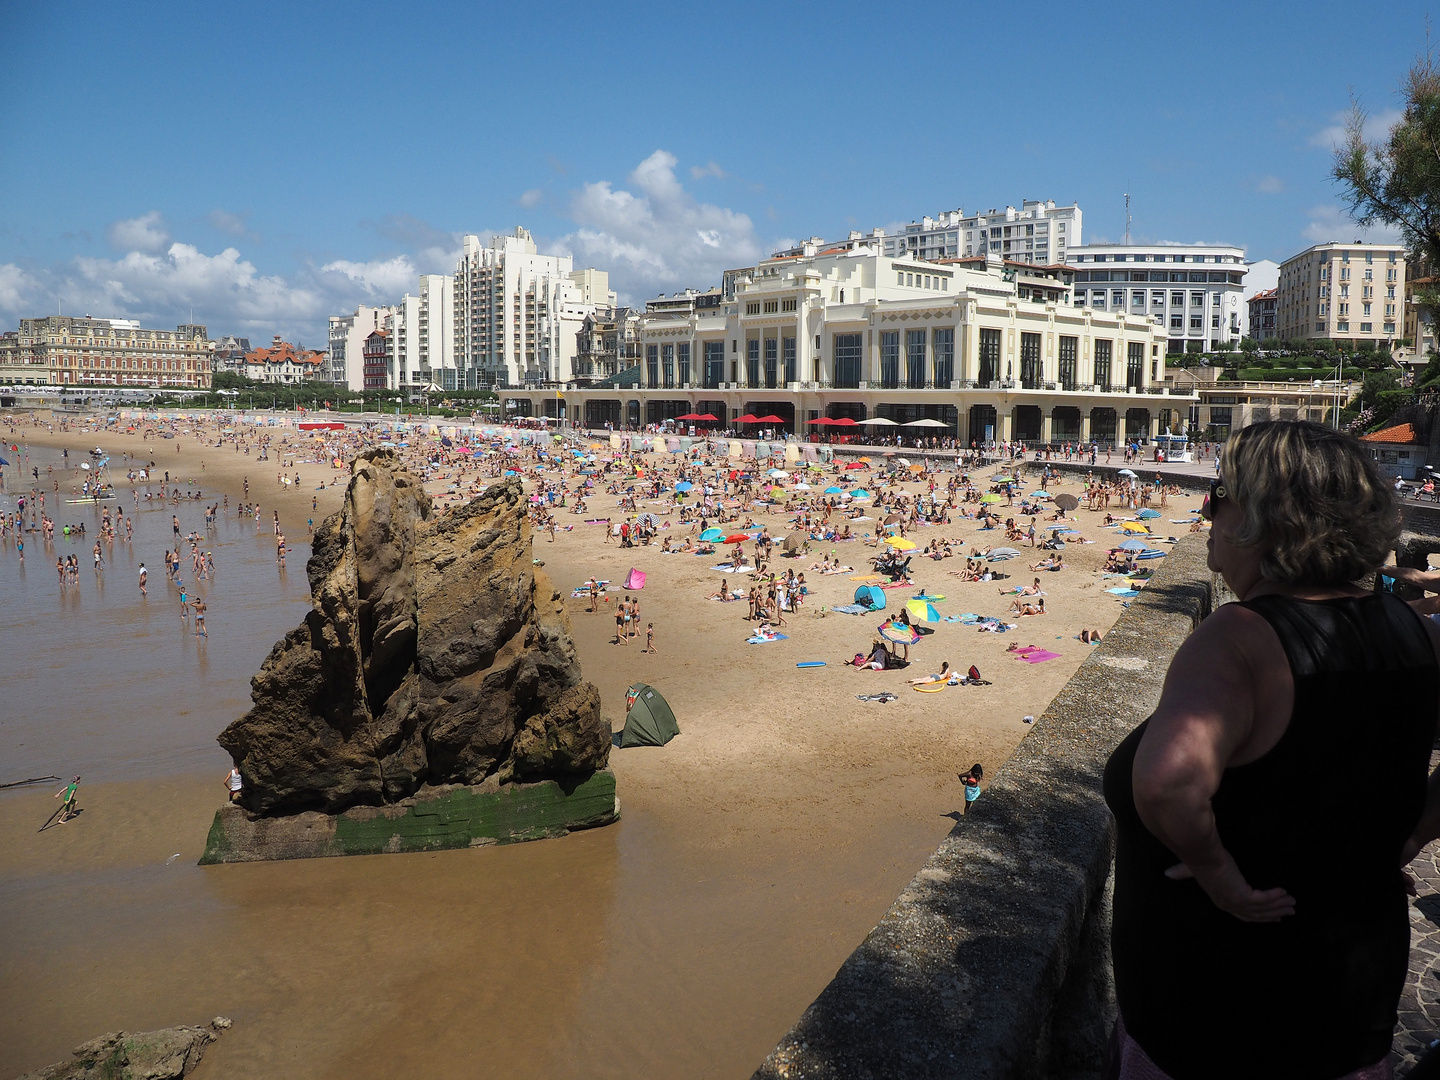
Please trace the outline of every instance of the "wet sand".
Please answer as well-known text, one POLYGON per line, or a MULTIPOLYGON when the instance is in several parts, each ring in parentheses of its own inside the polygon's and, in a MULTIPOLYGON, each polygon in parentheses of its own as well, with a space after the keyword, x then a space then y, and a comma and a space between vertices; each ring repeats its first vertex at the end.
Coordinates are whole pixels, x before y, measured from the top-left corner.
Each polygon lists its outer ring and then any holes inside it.
MULTIPOLYGON (((15 945, 0 955, 0 1077, 62 1058, 72 1045, 102 1031, 195 1022, 221 1012, 237 1020, 195 1076, 402 1076, 482 1069, 521 1076, 746 1076, 820 990, 950 827, 962 801, 955 773, 981 760, 992 773, 1082 659, 1081 626, 1108 626, 1121 609, 1093 573, 1107 544, 1066 550, 1072 569, 1044 577, 1050 614, 1003 636, 946 623, 911 653, 920 662, 908 672, 862 673, 838 663, 870 642, 877 617, 813 616, 820 606, 847 602, 855 582, 812 574, 807 612, 790 617, 789 641, 749 647, 744 605, 702 601, 718 579, 710 560, 600 544, 598 527, 579 524, 553 544, 537 536, 536 553, 565 594, 592 573, 618 581, 632 564, 649 572, 640 617, 656 623, 659 656, 612 644, 614 617, 570 603, 581 664, 619 727, 625 686, 639 678, 657 685, 672 703, 684 733, 667 747, 613 753, 624 817, 618 825, 553 841, 468 851, 197 868, 228 760, 212 738, 244 706, 245 680, 303 609, 303 545, 290 558, 288 589, 242 615, 235 596, 211 605, 216 628, 233 627, 223 651, 209 644, 211 680, 179 730, 160 707, 198 674, 199 657, 170 638, 125 643, 152 659, 158 693, 116 689, 111 705, 127 719, 129 749, 86 750, 97 737, 73 726, 64 681, 24 682, 18 666, 0 668, 0 691, 49 721, 49 753, 23 758, 27 768, 62 773, 87 753, 106 782, 82 786, 83 815, 63 828, 34 833, 53 808, 52 787, 0 796, 0 937, 15 945), (939 667, 977 665, 994 684, 918 695, 904 677, 939 667), (1010 642, 1051 647, 1062 659, 1033 666, 1003 655, 1010 642), (856 702, 854 695, 887 688, 901 697, 889 705, 856 702), (796 670, 807 659, 828 660, 823 669, 796 670)), ((277 503, 293 544, 315 494, 322 514, 337 506, 342 488, 309 491, 333 472, 301 463, 302 490, 277 489, 271 468, 179 440, 160 444, 183 463, 206 455, 205 483, 228 485, 233 509, 243 468, 267 520, 277 503)), ((79 609, 55 600, 54 567, 27 556, 26 582, 43 582, 27 600, 51 649, 82 639, 91 623, 85 559, 79 609)), ((947 595, 944 612, 1003 613, 998 584, 962 583, 943 572, 964 562, 919 563, 918 584, 947 595)), ((274 587, 273 549, 237 534, 213 587, 233 579, 274 587)), ((102 672, 141 619, 128 569, 125 601, 94 662, 102 672)), ((6 726, 0 726, 0 782, 19 773, 6 726)), ((0 588, 16 582, 14 552, 0 553, 0 588)), ((869 551, 853 541, 836 549, 858 568, 869 551)), ((1028 584, 1029 548, 1006 583, 1028 584)), ((83 449, 87 437, 73 434, 52 443, 83 449)), ((586 516, 612 515, 601 496, 586 516)), ((940 532, 972 536, 968 521, 940 532)), ((165 586, 152 571, 151 598, 165 586)))

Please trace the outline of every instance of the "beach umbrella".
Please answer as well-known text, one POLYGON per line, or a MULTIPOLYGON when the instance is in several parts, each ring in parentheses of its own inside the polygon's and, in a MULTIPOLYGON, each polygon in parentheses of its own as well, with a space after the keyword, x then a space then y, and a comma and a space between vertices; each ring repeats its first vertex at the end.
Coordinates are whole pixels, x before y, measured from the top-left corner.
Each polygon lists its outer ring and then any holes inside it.
POLYGON ((782 418, 773 414, 756 418, 755 422, 760 423, 779 424, 783 425, 787 422, 782 418))
POLYGON ((757 422, 757 418, 751 414, 746 414, 741 416, 736 419, 736 423, 753 423, 757 422))
POLYGON ((725 544, 741 544, 750 539, 749 535, 742 533, 731 535, 725 538, 725 544))
POLYGON ((1047 499, 1052 497, 1048 491, 1041 490, 1037 490, 1029 493, 1030 498, 1036 498, 1047 499))
POLYGON ((1149 533, 1149 528, 1141 522, 1135 521, 1128 521, 1120 523, 1120 530, 1127 532, 1149 533))
POLYGON ((915 473, 924 472, 924 466, 920 464, 913 464, 908 466, 910 471, 915 473))
POLYGON ((692 490, 693 484, 687 481, 681 481, 675 485, 674 490, 677 492, 683 493, 692 490))
POLYGON ((710 528, 701 533, 699 537, 700 541, 711 542, 720 541, 724 539, 724 535, 723 531, 715 528, 710 528))
POLYGON ((987 493, 982 495, 980 501, 983 504, 991 504, 1001 502, 1001 496, 996 493, 987 493))
POLYGON ((1069 511, 1077 509, 1079 504, 1079 499, 1073 494, 1064 493, 1055 497, 1055 505, 1062 510, 1069 511))
POLYGON ((1160 518, 1161 514, 1157 511, 1150 508, 1139 510, 1137 517, 1141 519, 1148 520, 1160 518))
POLYGON ((950 426, 941 421, 930 418, 923 418, 918 420, 907 423, 903 426, 919 427, 942 428, 950 426))
POLYGON ((864 469, 866 466, 860 462, 852 462, 846 463, 843 467, 846 471, 864 469))
POLYGON ((648 525, 658 527, 661 525, 661 519, 656 515, 652 513, 641 513, 637 519, 637 523, 641 525, 648 525))
POLYGON ((875 417, 859 422, 861 425, 872 426, 898 426, 896 421, 882 417, 875 417))
POLYGON ((807 469, 818 471, 823 471, 824 465, 818 462, 807 463, 807 469))
POLYGON ((1123 542, 1118 545, 1118 550, 1133 551, 1141 551, 1148 550, 1148 546, 1145 542, 1137 539, 1132 539, 1123 542))
POLYGON ((918 618, 926 622, 939 622, 941 617, 935 606, 926 600, 917 598, 906 601, 906 609, 912 617, 918 618))
POLYGON ((856 460, 863 464, 870 464, 872 460, 869 456, 862 456, 856 460))
POLYGON ((789 473, 784 470, 778 469, 772 469, 767 472, 767 476, 774 478, 785 478, 789 476, 789 473))
POLYGON ((793 552, 801 546, 802 540, 799 533, 793 533, 785 537, 784 544, 785 550, 793 552))
POLYGON ((1122 469, 1118 471, 1118 475, 1130 478, 1136 478, 1136 473, 1129 469, 1122 469))
POLYGON ((883 539, 885 543, 898 551, 903 551, 914 550, 917 545, 912 541, 906 538, 900 537, 887 537, 883 539))
POLYGON ((825 488, 823 494, 838 494, 842 493, 842 489, 836 486, 833 486, 825 488))
POLYGON ((803 482, 797 482, 794 486, 795 490, 800 491, 807 491, 811 490, 811 485, 808 484, 803 482))
POLYGON ((813 426, 827 426, 833 424, 833 421, 825 417, 821 417, 804 422, 808 425, 813 426))
POLYGON ((909 467, 911 463, 908 459, 902 457, 896 459, 896 464, 906 467, 909 467))
POLYGON ((1021 554, 1019 550, 1012 547, 1001 547, 992 549, 987 558, 990 561, 1002 561, 1017 557, 1021 554))
POLYGON ((858 422, 852 418, 846 417, 832 419, 831 424, 835 426, 858 426, 858 422))
POLYGON ((870 499, 871 495, 866 488, 859 488, 850 494, 853 500, 870 499))
POLYGON ((917 644, 922 636, 912 627, 902 624, 887 622, 876 628, 883 639, 894 643, 908 645, 917 644))

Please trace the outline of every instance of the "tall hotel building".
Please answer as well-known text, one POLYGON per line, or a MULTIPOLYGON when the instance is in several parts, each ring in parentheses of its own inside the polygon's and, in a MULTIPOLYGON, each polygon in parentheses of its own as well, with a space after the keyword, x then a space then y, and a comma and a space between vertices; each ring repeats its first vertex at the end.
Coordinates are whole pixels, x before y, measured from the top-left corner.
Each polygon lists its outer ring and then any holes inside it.
POLYGON ((1361 340, 1389 346, 1402 336, 1406 270, 1405 249, 1399 244, 1333 243, 1317 244, 1282 262, 1279 273, 1276 320, 1278 337, 1288 340, 1313 338, 1337 340, 1356 346, 1361 340))

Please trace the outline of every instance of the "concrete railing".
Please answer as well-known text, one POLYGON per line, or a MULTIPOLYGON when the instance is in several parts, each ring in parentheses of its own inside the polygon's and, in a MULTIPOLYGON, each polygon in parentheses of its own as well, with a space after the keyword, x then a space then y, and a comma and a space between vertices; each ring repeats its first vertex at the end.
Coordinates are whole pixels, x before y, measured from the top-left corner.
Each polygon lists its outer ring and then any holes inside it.
POLYGON ((1109 954, 1109 887, 1114 825, 1101 795, 1101 774, 1111 750, 1155 707, 1172 654, 1215 603, 1218 585, 1206 567, 1204 537, 1186 537, 1157 567, 1156 574, 1052 702, 976 803, 756 1073, 757 1080, 843 1080, 868 1078, 1077 1078, 1098 1076, 1108 1024, 1114 1013, 1109 954))

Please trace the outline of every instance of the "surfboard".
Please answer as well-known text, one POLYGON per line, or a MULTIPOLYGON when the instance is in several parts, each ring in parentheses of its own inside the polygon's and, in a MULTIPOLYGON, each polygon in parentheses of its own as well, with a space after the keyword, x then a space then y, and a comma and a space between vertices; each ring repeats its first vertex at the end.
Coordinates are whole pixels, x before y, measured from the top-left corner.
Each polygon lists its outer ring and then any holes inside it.
POLYGON ((796 663, 797 668, 816 668, 826 666, 826 662, 822 661, 809 661, 805 662, 796 663))

